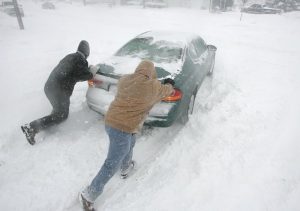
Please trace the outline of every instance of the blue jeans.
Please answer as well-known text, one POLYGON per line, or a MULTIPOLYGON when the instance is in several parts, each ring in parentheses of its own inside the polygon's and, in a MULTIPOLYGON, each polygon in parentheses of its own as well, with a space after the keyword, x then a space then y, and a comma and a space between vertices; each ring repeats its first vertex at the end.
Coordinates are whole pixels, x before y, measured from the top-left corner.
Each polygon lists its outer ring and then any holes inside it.
POLYGON ((135 144, 135 134, 123 132, 119 130, 106 125, 105 129, 109 137, 110 142, 109 147, 108 154, 106 159, 100 170, 92 182, 82 193, 85 198, 90 202, 94 202, 98 196, 102 193, 105 185, 110 179, 120 168, 124 170, 128 168, 132 160, 133 148, 135 144))

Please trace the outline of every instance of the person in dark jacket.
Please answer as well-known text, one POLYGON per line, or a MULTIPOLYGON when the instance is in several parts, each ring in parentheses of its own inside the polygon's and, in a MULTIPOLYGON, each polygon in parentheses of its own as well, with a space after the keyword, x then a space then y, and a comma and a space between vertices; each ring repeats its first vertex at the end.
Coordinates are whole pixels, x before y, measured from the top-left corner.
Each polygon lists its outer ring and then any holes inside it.
POLYGON ((89 56, 90 50, 88 42, 84 40, 82 40, 79 45, 76 53, 69 54, 63 58, 51 73, 44 87, 44 91, 53 108, 51 114, 31 122, 31 123, 20 126, 27 139, 30 144, 33 145, 35 144, 35 135, 40 131, 49 127, 53 125, 58 124, 67 119, 69 112, 70 100, 75 84, 80 81, 85 81, 93 78, 94 73, 92 73, 94 69, 88 67, 87 57, 89 56))

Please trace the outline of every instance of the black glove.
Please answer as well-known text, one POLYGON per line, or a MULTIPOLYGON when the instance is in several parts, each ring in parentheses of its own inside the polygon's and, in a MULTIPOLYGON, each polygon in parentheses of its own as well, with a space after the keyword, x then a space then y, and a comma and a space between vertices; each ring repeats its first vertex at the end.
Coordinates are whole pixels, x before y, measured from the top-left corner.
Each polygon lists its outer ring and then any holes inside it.
POLYGON ((175 81, 174 80, 170 78, 167 78, 163 80, 163 84, 171 84, 173 87, 175 85, 175 81))

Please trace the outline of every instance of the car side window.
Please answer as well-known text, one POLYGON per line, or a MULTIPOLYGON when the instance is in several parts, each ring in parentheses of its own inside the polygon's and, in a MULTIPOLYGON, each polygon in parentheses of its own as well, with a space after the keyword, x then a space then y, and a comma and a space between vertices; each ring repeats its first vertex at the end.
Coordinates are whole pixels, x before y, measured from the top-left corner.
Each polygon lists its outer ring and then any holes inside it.
POLYGON ((204 41, 200 38, 197 39, 193 41, 193 42, 196 49, 197 55, 198 58, 202 56, 201 55, 207 50, 207 47, 204 41))
POLYGON ((204 54, 207 50, 207 46, 204 41, 200 38, 197 38, 190 43, 189 48, 189 54, 194 63, 200 62, 199 61, 199 60, 204 54))
POLYGON ((189 52, 189 56, 190 56, 193 62, 195 62, 197 59, 198 58, 196 49, 193 43, 190 43, 188 51, 189 52))

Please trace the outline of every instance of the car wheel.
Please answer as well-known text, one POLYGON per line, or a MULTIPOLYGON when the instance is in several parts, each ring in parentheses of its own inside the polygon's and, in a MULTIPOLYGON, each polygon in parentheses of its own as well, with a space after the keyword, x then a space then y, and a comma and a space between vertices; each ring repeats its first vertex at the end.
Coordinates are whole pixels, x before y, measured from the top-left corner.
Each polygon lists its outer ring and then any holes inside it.
POLYGON ((192 115, 194 107, 195 100, 196 98, 197 90, 196 88, 190 99, 188 107, 186 109, 182 115, 179 120, 181 124, 186 124, 188 122, 190 114, 191 115, 192 115))
POLYGON ((213 59, 210 69, 208 73, 209 76, 213 75, 215 62, 215 59, 213 59))

